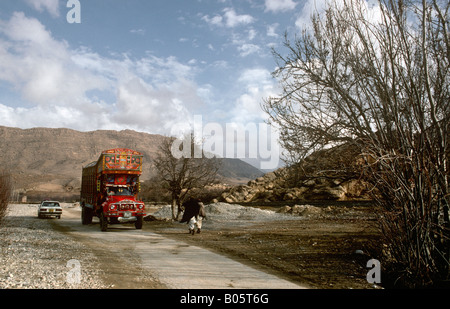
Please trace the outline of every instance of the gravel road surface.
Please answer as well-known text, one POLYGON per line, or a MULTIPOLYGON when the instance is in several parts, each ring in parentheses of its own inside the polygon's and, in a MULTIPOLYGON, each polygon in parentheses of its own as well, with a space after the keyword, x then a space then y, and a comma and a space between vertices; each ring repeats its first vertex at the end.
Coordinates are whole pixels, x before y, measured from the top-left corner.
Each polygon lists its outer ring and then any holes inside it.
MULTIPOLYGON (((53 224, 57 219, 37 219, 37 205, 29 205, 9 205, 7 216, 0 222, 0 252, 1 256, 0 269, 0 288, 15 289, 53 289, 85 288, 90 289, 109 288, 101 279, 101 273, 97 268, 98 259, 87 246, 69 236, 54 230, 53 224), (68 273, 75 266, 67 263, 72 260, 77 260, 82 265, 80 283, 75 280, 67 280, 68 273)), ((67 204, 63 210, 67 210, 67 204)))

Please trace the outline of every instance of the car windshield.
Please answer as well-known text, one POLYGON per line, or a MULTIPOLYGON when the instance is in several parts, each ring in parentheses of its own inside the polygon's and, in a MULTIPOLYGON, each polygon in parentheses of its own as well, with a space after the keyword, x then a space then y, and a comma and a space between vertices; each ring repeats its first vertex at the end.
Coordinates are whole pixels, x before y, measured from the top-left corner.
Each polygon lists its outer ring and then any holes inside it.
POLYGON ((109 188, 108 189, 108 194, 110 195, 127 196, 131 196, 132 194, 128 188, 116 187, 111 187, 109 188))
POLYGON ((46 202, 42 203, 42 206, 51 207, 58 207, 60 206, 59 203, 55 202, 46 202))

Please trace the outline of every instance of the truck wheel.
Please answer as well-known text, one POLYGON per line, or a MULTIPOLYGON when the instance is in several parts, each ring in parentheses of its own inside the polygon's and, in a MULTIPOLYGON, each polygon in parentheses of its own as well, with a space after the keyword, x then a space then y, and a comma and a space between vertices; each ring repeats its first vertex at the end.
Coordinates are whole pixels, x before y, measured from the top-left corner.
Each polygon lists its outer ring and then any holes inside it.
POLYGON ((88 224, 86 219, 87 209, 85 206, 85 205, 84 201, 81 206, 82 211, 81 214, 81 219, 82 225, 86 225, 88 224))
POLYGON ((90 208, 85 208, 85 213, 86 217, 85 220, 86 224, 92 224, 93 214, 93 210, 90 208))
POLYGON ((89 207, 82 206, 82 212, 81 216, 82 224, 84 225, 88 225, 92 223, 93 213, 92 209, 88 208, 89 207))
POLYGON ((100 227, 102 232, 107 231, 108 222, 106 217, 105 217, 103 213, 101 213, 100 218, 100 227))
POLYGON ((135 222, 135 228, 138 229, 142 229, 143 222, 143 218, 142 216, 138 216, 136 221, 135 222))
POLYGON ((86 209, 83 205, 82 207, 81 218, 82 225, 86 225, 87 224, 86 221, 86 209))

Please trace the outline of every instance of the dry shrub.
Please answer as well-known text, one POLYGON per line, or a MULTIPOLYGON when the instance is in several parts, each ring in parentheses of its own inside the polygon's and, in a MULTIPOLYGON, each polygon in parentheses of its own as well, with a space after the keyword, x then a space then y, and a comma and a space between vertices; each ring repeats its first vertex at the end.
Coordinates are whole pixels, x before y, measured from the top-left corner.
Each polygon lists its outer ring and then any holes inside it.
POLYGON ((10 196, 12 191, 11 184, 10 175, 4 172, 0 172, 0 222, 2 219, 6 214, 10 196))

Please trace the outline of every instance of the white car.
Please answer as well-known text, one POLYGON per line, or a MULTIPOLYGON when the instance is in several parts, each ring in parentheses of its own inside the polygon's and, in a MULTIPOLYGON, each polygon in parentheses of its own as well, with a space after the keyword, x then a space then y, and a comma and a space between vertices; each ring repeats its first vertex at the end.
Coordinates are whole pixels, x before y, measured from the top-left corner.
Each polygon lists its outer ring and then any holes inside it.
POLYGON ((39 218, 48 217, 56 217, 60 220, 62 213, 62 208, 59 202, 57 201, 43 201, 38 207, 38 216, 39 218))

